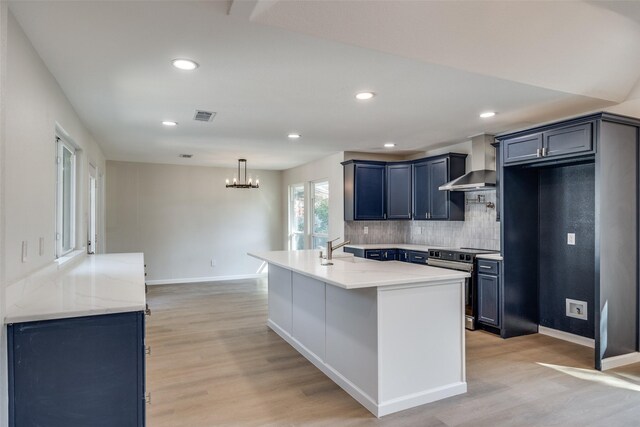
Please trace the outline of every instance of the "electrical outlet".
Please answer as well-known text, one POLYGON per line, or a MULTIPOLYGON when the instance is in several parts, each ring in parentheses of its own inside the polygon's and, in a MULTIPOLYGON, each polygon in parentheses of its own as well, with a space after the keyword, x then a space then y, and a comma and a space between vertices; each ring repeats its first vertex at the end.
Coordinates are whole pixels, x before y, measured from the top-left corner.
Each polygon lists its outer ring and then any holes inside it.
POLYGON ((570 245, 575 245, 575 233, 568 233, 567 236, 567 244, 570 245))
POLYGON ((26 263, 27 261, 27 256, 28 242, 26 241, 22 241, 22 253, 21 255, 22 263, 26 263))
POLYGON ((42 256, 44 255, 45 250, 44 246, 45 240, 44 242, 44 237, 40 237, 39 240, 39 255, 42 256))
POLYGON ((588 320, 587 306, 587 302, 583 301, 575 300, 566 298, 566 316, 575 318, 583 320, 588 320))
POLYGON ((366 236, 369 232, 369 228, 368 226, 364 226, 364 233, 366 236))
POLYGON ((212 258, 211 261, 211 267, 216 267, 217 263, 215 258, 212 258))

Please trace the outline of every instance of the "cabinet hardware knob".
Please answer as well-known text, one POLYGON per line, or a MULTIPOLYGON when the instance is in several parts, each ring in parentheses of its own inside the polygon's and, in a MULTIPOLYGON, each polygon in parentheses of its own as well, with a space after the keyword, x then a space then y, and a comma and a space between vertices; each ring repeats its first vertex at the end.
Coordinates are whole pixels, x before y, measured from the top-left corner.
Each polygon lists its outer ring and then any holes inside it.
POLYGON ((542 157, 543 157, 547 156, 548 152, 548 148, 547 147, 543 147, 542 150, 542 157))
POLYGON ((147 355, 151 355, 151 346, 145 346, 145 354, 147 355))
POLYGON ((536 157, 539 158, 541 157, 541 152, 540 148, 537 148, 536 151, 536 157))
POLYGON ((151 396, 149 392, 148 392, 146 393, 145 394, 144 399, 146 404, 151 404, 151 396))

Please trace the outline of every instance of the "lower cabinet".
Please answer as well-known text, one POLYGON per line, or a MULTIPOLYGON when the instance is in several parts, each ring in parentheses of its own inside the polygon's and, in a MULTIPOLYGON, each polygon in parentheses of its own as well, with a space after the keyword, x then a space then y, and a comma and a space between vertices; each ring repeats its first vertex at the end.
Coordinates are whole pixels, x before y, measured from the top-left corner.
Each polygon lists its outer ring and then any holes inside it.
POLYGON ((368 259, 373 259, 381 261, 388 261, 397 260, 397 249, 377 249, 375 250, 366 250, 364 257, 368 259))
POLYGON ((477 288, 478 322, 487 325, 499 328, 501 319, 500 318, 500 264, 498 261, 478 260, 477 288))
POLYGON ((428 253, 419 251, 409 251, 409 259, 408 261, 412 263, 422 264, 426 264, 427 262, 428 257, 428 253))
POLYGON ((145 425, 145 375, 144 312, 123 313, 10 324, 7 328, 9 393, 9 427, 33 426, 62 427, 139 427, 145 425))

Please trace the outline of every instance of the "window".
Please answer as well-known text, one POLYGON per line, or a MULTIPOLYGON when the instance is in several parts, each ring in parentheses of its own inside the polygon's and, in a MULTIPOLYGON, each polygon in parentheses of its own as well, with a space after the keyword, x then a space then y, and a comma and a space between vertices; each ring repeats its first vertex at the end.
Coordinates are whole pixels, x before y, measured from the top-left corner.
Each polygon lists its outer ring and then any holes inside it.
POLYGON ((312 248, 314 249, 322 247, 326 245, 328 239, 329 217, 329 185, 328 181, 319 181, 311 184, 312 192, 313 196, 312 201, 312 248))
POLYGON ((60 138, 56 138, 57 164, 57 192, 56 215, 56 253, 57 257, 61 257, 75 249, 75 225, 76 193, 76 156, 75 149, 69 144, 60 138))
POLYGON ((303 184, 290 186, 289 220, 289 250, 299 250, 305 248, 305 193, 303 184))

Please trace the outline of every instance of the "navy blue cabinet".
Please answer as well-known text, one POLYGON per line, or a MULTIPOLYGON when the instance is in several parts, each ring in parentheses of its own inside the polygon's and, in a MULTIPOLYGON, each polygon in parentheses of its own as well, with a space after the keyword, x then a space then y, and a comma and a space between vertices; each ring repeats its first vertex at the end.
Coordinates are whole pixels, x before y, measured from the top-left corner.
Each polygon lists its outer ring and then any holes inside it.
POLYGON ((428 253, 419 251, 409 251, 408 257, 408 261, 412 263, 422 264, 426 264, 428 259, 428 253))
POLYGON ((391 261, 397 259, 397 249, 376 249, 374 250, 365 250, 364 257, 368 259, 372 259, 382 261, 391 261))
POLYGON ((500 262, 491 260, 477 259, 478 272, 477 277, 477 293, 478 315, 478 321, 483 324, 498 328, 501 326, 500 317, 501 298, 500 285, 500 262))
POLYGON ((344 220, 381 220, 386 219, 386 209, 385 205, 386 191, 386 162, 370 162, 350 161, 344 163, 344 220))
POLYGON ((8 347, 9 399, 9 426, 91 427, 139 427, 145 425, 145 379, 144 312, 139 312, 124 313, 11 324, 7 327, 8 347))
POLYGON ((406 219, 410 220, 412 216, 412 171, 410 163, 399 163, 397 164, 388 164, 386 167, 386 176, 387 180, 386 191, 386 195, 387 219, 406 219))
POLYGON ((402 249, 398 249, 397 252, 397 260, 400 261, 405 262, 409 262, 409 251, 402 249))
POLYGON ((465 172, 465 155, 451 153, 446 155, 416 161, 413 166, 413 220, 443 220, 464 221, 464 193, 458 192, 440 191, 439 187, 456 178, 462 176, 465 172))
POLYGON ((563 125, 545 130, 503 139, 501 143, 503 149, 502 156, 504 165, 553 160, 595 154, 595 147, 593 139, 594 127, 594 121, 567 125, 563 125))

